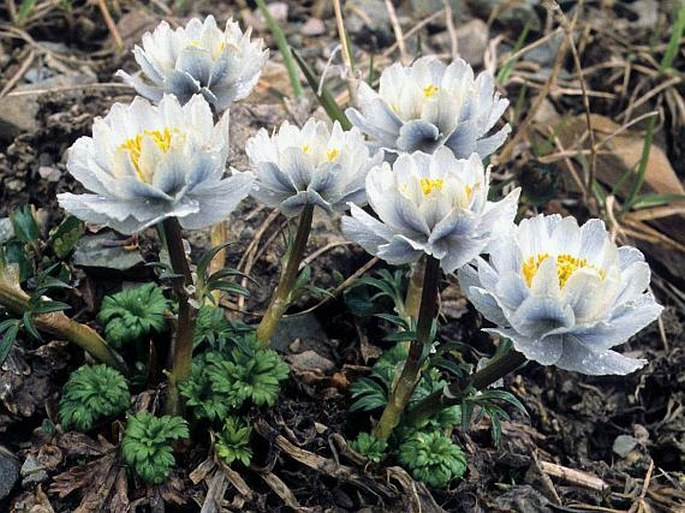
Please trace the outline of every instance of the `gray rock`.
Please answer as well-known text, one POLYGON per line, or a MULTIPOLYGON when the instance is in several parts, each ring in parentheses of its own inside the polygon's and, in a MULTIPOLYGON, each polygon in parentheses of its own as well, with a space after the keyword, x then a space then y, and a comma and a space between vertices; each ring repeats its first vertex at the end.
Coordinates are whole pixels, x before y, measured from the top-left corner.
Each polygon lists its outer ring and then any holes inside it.
POLYGON ((320 19, 311 17, 301 26, 300 32, 305 36, 316 36, 325 34, 327 30, 325 23, 320 19))
POLYGON ((0 446, 0 501, 5 499, 16 483, 19 477, 19 461, 14 454, 3 446, 0 446))
POLYGON ((78 266, 110 269, 120 271, 125 271, 145 262, 138 251, 128 250, 120 244, 121 240, 117 236, 110 232, 106 232, 93 235, 88 235, 81 238, 77 244, 73 259, 73 263, 78 266))
POLYGON ((0 218, 0 244, 4 243, 11 239, 14 235, 14 230, 10 218, 6 217, 7 218, 0 218))
POLYGON ((630 452, 638 446, 639 442, 637 439, 632 436, 621 434, 623 435, 618 435, 614 441, 612 448, 613 452, 622 458, 627 457, 630 452))
POLYGON ((35 455, 30 454, 22 465, 20 471, 22 478, 22 486, 27 487, 44 482, 49 478, 44 466, 40 463, 35 455))
POLYGON ((97 77, 94 72, 86 73, 78 72, 53 76, 42 80, 38 80, 43 75, 39 69, 31 69, 26 74, 36 82, 29 84, 23 84, 18 86, 6 96, 0 99, 0 141, 10 142, 19 134, 25 132, 33 132, 39 129, 37 118, 39 110, 39 99, 45 91, 66 89, 65 94, 81 94, 80 86, 97 82, 97 77))
POLYGON ((314 348, 320 348, 331 344, 317 318, 311 313, 306 314, 297 315, 280 320, 274 333, 271 340, 271 348, 285 353, 290 347, 290 346, 296 339, 300 339, 299 350, 314 348))
POLYGON ((39 107, 36 97, 32 95, 22 95, 20 96, 6 96, 0 100, 0 141, 8 143, 12 141, 17 135, 23 132, 35 132, 38 128, 38 123, 36 119, 39 107))

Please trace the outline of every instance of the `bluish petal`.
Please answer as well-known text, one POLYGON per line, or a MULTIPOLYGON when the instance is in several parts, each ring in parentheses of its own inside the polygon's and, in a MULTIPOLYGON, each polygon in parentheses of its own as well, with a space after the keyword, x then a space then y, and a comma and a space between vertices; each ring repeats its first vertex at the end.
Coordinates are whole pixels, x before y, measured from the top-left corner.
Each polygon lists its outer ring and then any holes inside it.
POLYGON ((396 144, 398 149, 404 152, 412 153, 416 151, 421 151, 425 153, 432 153, 439 144, 440 133, 437 127, 431 123, 423 120, 413 120, 404 124, 399 131, 399 136, 396 144))
POLYGON ((557 299, 548 297, 532 295, 525 299, 519 307, 510 317, 510 322, 513 328, 524 336, 538 339, 551 332, 561 329, 567 329, 573 326, 575 321, 573 311, 569 306, 564 304, 557 299))
POLYGON ((459 123, 445 141, 444 145, 452 150, 454 154, 457 158, 468 158, 476 149, 477 131, 473 120, 470 120, 459 123))
POLYGON ((527 359, 536 361, 543 365, 553 365, 557 363, 562 354, 563 348, 563 336, 559 335, 548 336, 543 338, 527 337, 512 329, 498 327, 485 329, 483 331, 492 333, 496 333, 504 337, 512 340, 515 349, 523 354, 527 359))
POLYGON ((192 77, 203 86, 208 84, 213 62, 211 55, 207 50, 194 46, 186 46, 180 53, 176 62, 176 69, 182 72, 185 72, 192 77))
POLYGON ((609 319, 587 327, 578 327, 573 330, 573 335, 588 348, 599 350, 605 350, 625 342, 632 336, 658 318, 664 308, 655 302, 653 297, 649 294, 644 294, 636 300, 619 306, 613 311, 609 319))
POLYGON ((164 86, 165 91, 176 96, 181 104, 188 102, 193 95, 199 92, 201 88, 201 84, 188 73, 177 70, 173 70, 165 79, 164 86))
POLYGON ((210 188, 197 188, 193 193, 189 193, 187 197, 199 203, 198 211, 185 216, 180 219, 181 225, 187 229, 198 229, 213 225, 225 219, 249 193, 255 176, 250 173, 244 172, 234 174, 215 184, 210 188))
POLYGON ((507 123, 505 126, 494 134, 476 141, 474 151, 483 159, 491 155, 501 147, 511 131, 511 126, 507 123))
POLYGON ((367 252, 376 255, 380 245, 385 244, 392 238, 393 232, 385 225, 354 204, 350 205, 350 216, 346 216, 342 218, 342 230, 346 238, 362 246, 367 252))
POLYGON ((645 262, 638 261, 633 263, 621 272, 620 287, 614 304, 619 305, 634 300, 643 293, 649 285, 651 274, 649 265, 645 262))
POLYGON ((623 246, 618 248, 618 255, 621 272, 627 268, 632 264, 636 262, 644 262, 644 255, 637 249, 631 246, 623 246))
POLYGON ((462 288, 462 289, 469 300, 475 307, 486 319, 499 326, 507 325, 508 321, 497 301, 494 295, 484 289, 477 287, 471 287, 467 289, 462 288))
POLYGON ((158 102, 162 99, 164 91, 161 87, 154 85, 149 85, 143 82, 139 77, 130 75, 122 70, 118 70, 115 74, 115 76, 120 78, 135 89, 138 94, 154 102, 158 102))
POLYGON ((509 272, 501 277, 494 287, 495 294, 503 307, 511 311, 516 311, 530 294, 529 290, 521 276, 517 273, 509 272))
POLYGON ((590 375, 625 375, 633 372, 643 367, 647 362, 646 360, 630 358, 611 350, 605 350, 591 351, 572 337, 568 335, 564 337, 563 352, 556 364, 558 368, 590 375))

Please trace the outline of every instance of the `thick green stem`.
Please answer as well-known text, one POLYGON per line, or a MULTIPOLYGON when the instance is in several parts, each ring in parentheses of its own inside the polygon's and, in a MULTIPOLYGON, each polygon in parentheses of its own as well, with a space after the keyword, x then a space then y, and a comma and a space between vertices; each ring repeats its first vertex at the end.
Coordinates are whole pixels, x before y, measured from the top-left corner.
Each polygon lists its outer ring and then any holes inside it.
POLYGON ((412 319, 416 319, 418 316, 421 303, 421 298, 423 287, 425 268, 426 267, 417 262, 411 265, 410 275, 407 292, 404 305, 404 316, 407 320, 412 319))
MULTIPOLYGON (((31 316, 37 329, 76 344, 96 359, 113 367, 127 374, 127 368, 122 358, 115 350, 111 348, 101 336, 90 327, 72 320, 61 311, 31 316)), ((0 276, 0 305, 13 314, 20 317, 30 309, 29 303, 30 297, 18 286, 10 282, 10 278, 0 276)))
POLYGON ((380 419, 374 430, 374 435, 380 439, 387 439, 398 424, 401 416, 413 393, 419 380, 425 354, 427 354, 427 347, 431 341, 430 335, 435 313, 440 272, 439 261, 431 256, 427 256, 425 263, 425 273, 423 284, 420 307, 417 325, 416 338, 411 344, 408 356, 400 376, 392 392, 380 419))
POLYGON ((291 299, 291 293, 299 274, 299 266, 302 260, 311 229, 314 206, 307 204, 301 213, 296 235, 287 255, 285 266, 281 274, 277 288, 265 313, 256 331, 256 337, 264 346, 268 346, 272 335, 279 321, 289 306, 291 299))
POLYGON ((407 424, 415 426, 430 418, 443 409, 447 407, 460 404, 466 392, 470 389, 483 390, 493 383, 517 369, 527 361, 524 355, 511 349, 509 353, 494 360, 488 365, 471 376, 465 386, 455 383, 450 385, 446 394, 441 390, 430 395, 421 401, 407 413, 407 424))
POLYGON ((182 280, 177 281, 175 290, 179 304, 179 309, 176 333, 172 349, 172 369, 169 375, 169 388, 165 407, 168 414, 177 415, 182 412, 178 386, 188 379, 192 362, 193 340, 196 316, 195 308, 190 304, 191 294, 190 290, 193 285, 193 281, 189 263, 185 252, 180 225, 176 217, 165 219, 163 223, 171 265, 174 273, 182 276, 182 280))

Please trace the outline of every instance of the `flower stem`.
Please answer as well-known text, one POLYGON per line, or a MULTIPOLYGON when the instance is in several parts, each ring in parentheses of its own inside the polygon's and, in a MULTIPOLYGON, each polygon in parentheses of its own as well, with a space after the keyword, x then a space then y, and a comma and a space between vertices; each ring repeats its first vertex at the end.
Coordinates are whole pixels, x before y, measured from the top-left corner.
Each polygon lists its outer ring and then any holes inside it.
POLYGON ((286 257, 286 262, 281 274, 277 288, 265 313, 256 331, 256 337, 264 346, 268 346, 278 323, 290 304, 292 290, 297 280, 299 273, 299 266, 302 260, 311 229, 314 205, 306 204, 300 216, 297 233, 286 257))
POLYGON ((392 392, 380 419, 374 430, 374 436, 380 439, 387 439, 398 424, 401 416, 413 393, 420 378, 421 369, 428 346, 431 341, 430 335, 434 318, 438 289, 438 282, 440 274, 439 261, 431 256, 427 256, 425 263, 425 270, 421 298, 421 302, 417 324, 416 339, 411 343, 408 356, 398 380, 392 392))
MULTIPOLYGON (((88 326, 77 322, 69 318, 62 311, 32 315, 33 322, 39 330, 69 341, 77 345, 87 352, 96 359, 126 374, 129 370, 121 357, 98 333, 88 326)), ((0 273, 0 306, 5 308, 14 315, 21 316, 30 309, 30 297, 19 286, 12 283, 0 273)))
POLYGON ((169 388, 165 406, 168 414, 177 415, 182 412, 182 407, 179 397, 178 385, 188 379, 192 362, 193 339, 196 317, 195 308, 190 304, 191 294, 190 289, 193 284, 193 280, 182 237, 181 228, 177 218, 173 217, 164 220, 163 225, 169 256, 174 273, 182 276, 182 281, 178 280, 175 285, 175 291, 179 304, 177 327, 174 342, 172 348, 172 369, 169 375, 169 388))
POLYGON ((425 270, 424 266, 418 262, 411 265, 410 274, 407 292, 404 304, 404 315, 407 320, 418 317, 421 302, 420 302, 423 286, 425 270))
POLYGON ((435 392, 422 400, 407 413, 407 424, 415 426, 447 407, 460 404, 468 389, 483 390, 493 383, 517 369, 527 361, 524 355, 512 349, 506 354, 494 360, 488 365, 471 376, 465 386, 454 382, 448 388, 446 395, 443 390, 435 392))

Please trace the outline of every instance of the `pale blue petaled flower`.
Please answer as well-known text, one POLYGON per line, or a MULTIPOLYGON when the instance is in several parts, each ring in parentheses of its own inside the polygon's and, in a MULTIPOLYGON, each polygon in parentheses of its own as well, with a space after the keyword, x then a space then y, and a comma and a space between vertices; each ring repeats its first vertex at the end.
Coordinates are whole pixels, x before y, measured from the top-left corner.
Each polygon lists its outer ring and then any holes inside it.
POLYGON ((134 87, 140 95, 157 103, 165 93, 174 94, 183 105, 195 94, 200 94, 221 113, 231 102, 245 98, 251 92, 258 80, 269 51, 262 51, 262 40, 250 41, 251 29, 243 33, 237 23, 229 19, 223 32, 219 29, 213 16, 209 14, 204 21, 193 19, 185 26, 173 30, 164 20, 152 33, 146 32, 142 38, 142 47, 136 45, 133 52, 145 80, 120 70, 115 74, 134 87))
POLYGON ((365 180, 369 169, 382 161, 383 155, 381 151, 371 154, 360 131, 354 128, 345 132, 336 120, 331 130, 326 122, 309 119, 301 129, 285 121, 271 137, 264 128, 247 142, 246 151, 256 175, 255 183, 251 194, 257 201, 281 210, 288 218, 297 215, 306 204, 316 205, 328 212, 346 210, 348 201, 366 205, 365 180))
POLYGON ((382 71, 378 93, 363 81, 358 88, 359 109, 349 108, 346 113, 352 123, 368 135, 373 143, 386 150, 398 153, 410 153, 417 151, 431 153, 440 146, 447 146, 458 158, 467 158, 474 152, 484 158, 496 151, 503 143, 511 129, 508 124, 493 133, 493 129, 509 104, 508 100, 500 98, 491 75, 484 72, 475 77, 473 70, 465 61, 458 59, 447 66, 435 58, 428 56, 419 59, 407 67, 397 63, 382 71))
POLYGON ((358 243, 367 251, 392 264, 402 264, 416 261, 425 253, 439 260, 443 270, 449 274, 488 249, 489 245, 512 229, 520 188, 513 191, 499 202, 487 201, 489 185, 489 170, 485 170, 479 156, 474 153, 467 159, 457 159, 448 148, 440 148, 430 155, 421 152, 399 156, 392 166, 386 162, 370 171, 366 180, 366 190, 369 203, 380 220, 374 218, 356 205, 351 206, 351 217, 343 217, 342 228, 347 238, 358 243))
POLYGON ((67 167, 71 175, 94 194, 58 194, 59 205, 80 219, 91 223, 108 226, 124 234, 132 234, 169 217, 177 217, 184 228, 197 229, 209 226, 223 220, 248 193, 254 178, 251 173, 237 173, 223 179, 228 151, 228 117, 226 113, 215 126, 209 104, 198 94, 182 107, 173 95, 165 95, 157 107, 138 97, 129 105, 115 103, 105 117, 94 120, 92 137, 81 137, 69 148, 67 167))
POLYGON ((650 270, 641 252, 630 246, 616 247, 601 220, 591 219, 580 228, 575 218, 556 215, 540 215, 534 218, 523 220, 508 240, 502 240, 490 254, 489 263, 481 258, 460 270, 459 278, 463 291, 480 312, 498 327, 487 330, 511 339, 515 348, 531 360, 590 375, 627 374, 641 368, 647 361, 624 356, 610 349, 624 342, 659 316, 662 308, 646 290, 650 280, 650 270))

